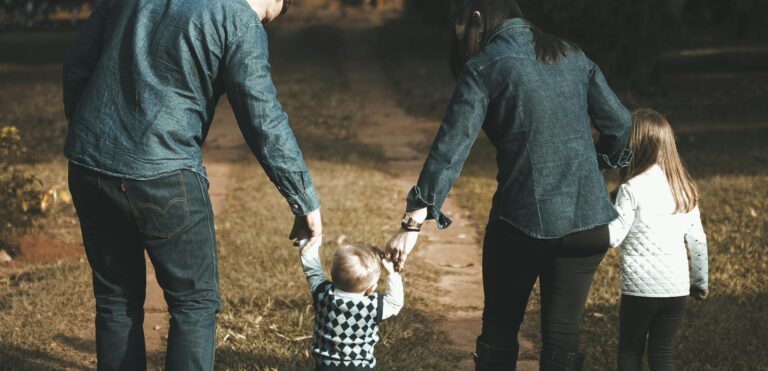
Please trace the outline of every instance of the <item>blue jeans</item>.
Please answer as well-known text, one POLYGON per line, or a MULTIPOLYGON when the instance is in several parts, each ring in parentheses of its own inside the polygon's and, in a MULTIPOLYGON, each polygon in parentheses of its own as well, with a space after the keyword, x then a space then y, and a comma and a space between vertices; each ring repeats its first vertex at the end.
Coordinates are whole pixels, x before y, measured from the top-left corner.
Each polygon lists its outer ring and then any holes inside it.
POLYGON ((86 254, 93 272, 93 288, 96 301, 96 335, 98 370, 146 370, 146 358, 143 329, 146 271, 144 254, 146 250, 155 268, 158 283, 162 287, 170 315, 170 323, 165 370, 212 370, 214 360, 216 315, 220 307, 215 235, 212 210, 205 178, 193 171, 179 170, 151 180, 137 181, 108 176, 71 163, 69 169, 69 186, 81 225, 86 254))

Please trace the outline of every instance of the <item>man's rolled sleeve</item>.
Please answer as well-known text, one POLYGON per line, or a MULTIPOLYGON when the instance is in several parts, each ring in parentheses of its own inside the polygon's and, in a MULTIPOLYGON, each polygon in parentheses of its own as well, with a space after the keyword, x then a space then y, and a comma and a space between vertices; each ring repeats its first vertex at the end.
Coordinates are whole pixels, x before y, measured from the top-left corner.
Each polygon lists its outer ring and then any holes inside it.
POLYGON ((285 196, 290 206, 293 213, 298 216, 307 214, 320 208, 319 198, 317 196, 314 189, 310 189, 310 190, 304 193, 293 195, 287 195, 285 196))

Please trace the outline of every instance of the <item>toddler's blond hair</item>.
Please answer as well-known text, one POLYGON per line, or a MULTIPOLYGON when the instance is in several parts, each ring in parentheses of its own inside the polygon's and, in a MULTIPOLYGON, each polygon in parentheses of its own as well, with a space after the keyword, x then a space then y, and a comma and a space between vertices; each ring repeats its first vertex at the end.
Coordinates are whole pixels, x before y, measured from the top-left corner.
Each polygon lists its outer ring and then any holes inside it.
POLYGON ((379 249, 375 246, 362 243, 355 243, 342 246, 336 252, 333 257, 331 272, 331 276, 335 287, 346 292, 357 293, 363 292, 378 282, 381 272, 381 259, 379 249))

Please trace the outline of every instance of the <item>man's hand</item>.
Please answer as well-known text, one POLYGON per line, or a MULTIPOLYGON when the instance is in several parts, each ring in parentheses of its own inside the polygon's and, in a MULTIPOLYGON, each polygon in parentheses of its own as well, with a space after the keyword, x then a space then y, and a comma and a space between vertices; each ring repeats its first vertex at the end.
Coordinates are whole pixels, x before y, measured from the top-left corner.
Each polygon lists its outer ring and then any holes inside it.
POLYGON ((319 247, 322 243, 322 223, 320 210, 318 209, 303 216, 296 216, 293 226, 288 239, 294 240, 294 245, 298 247, 301 240, 309 240, 302 249, 303 251, 319 247))
POLYGON ((703 289, 693 286, 691 286, 690 291, 690 296, 699 301, 705 300, 708 296, 708 289, 703 289))

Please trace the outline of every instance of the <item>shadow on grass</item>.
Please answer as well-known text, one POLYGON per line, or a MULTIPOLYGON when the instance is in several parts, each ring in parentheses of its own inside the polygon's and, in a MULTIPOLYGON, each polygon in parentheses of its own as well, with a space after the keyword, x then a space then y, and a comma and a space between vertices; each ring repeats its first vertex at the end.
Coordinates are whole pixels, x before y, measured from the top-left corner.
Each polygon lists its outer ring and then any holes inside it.
POLYGON ((0 342, 0 370, 31 370, 42 371, 68 369, 83 369, 82 364, 72 362, 43 350, 32 349, 5 342, 0 342))
POLYGON ((296 362, 297 360, 287 356, 278 356, 274 354, 267 354, 260 352, 254 352, 230 349, 218 349, 216 356, 216 369, 238 369, 261 370, 311 370, 314 368, 310 360, 305 363, 296 362))

